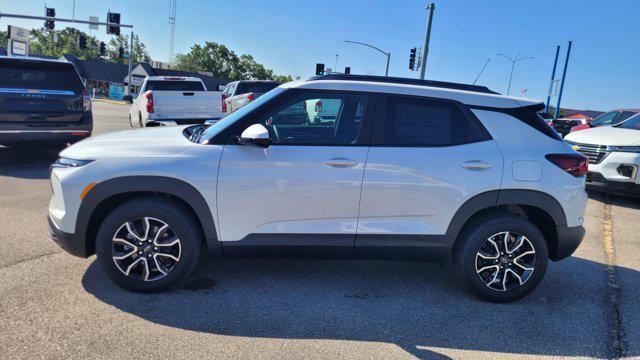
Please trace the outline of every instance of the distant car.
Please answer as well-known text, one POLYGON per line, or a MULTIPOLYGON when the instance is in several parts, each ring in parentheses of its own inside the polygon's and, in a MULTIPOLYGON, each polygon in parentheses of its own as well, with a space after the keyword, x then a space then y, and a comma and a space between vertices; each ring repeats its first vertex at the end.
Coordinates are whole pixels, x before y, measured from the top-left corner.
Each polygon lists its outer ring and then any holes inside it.
POLYGON ((607 192, 636 196, 640 196, 640 179, 637 174, 640 166, 640 114, 636 114, 622 123, 611 126, 604 126, 571 133, 564 139, 577 150, 589 158, 589 170, 586 180, 587 187, 607 192))
POLYGON ((638 113, 640 113, 640 109, 620 109, 607 112, 588 122, 574 125, 570 130, 571 132, 588 129, 594 127, 611 125, 615 125, 620 123, 624 121, 638 113))
POLYGON ((73 64, 63 61, 28 58, 0 57, 0 145, 11 146, 24 146, 47 145, 59 147, 74 143, 91 135, 93 124, 90 95, 73 64))
POLYGON ((242 80, 231 82, 225 86, 222 92, 222 112, 226 115, 235 111, 273 89, 278 87, 279 83, 274 81, 262 80, 242 80))
POLYGON ((147 77, 144 81, 138 96, 134 99, 129 98, 132 102, 130 109, 129 117, 132 128, 173 124, 181 125, 186 124, 201 124, 209 120, 217 120, 223 117, 220 96, 221 91, 207 91, 206 87, 200 78, 194 77, 171 77, 158 76, 154 77, 147 77))
POLYGON ((566 118, 553 119, 550 123, 549 123, 557 133, 564 137, 569 133, 570 133, 572 128, 578 126, 582 124, 582 120, 578 119, 566 118))

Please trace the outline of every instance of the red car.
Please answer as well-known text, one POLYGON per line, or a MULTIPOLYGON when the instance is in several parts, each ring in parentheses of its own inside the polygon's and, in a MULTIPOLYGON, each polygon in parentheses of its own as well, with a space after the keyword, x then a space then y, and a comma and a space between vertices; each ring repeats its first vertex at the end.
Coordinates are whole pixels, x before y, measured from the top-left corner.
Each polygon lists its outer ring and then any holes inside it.
POLYGON ((626 120, 635 114, 640 113, 640 109, 619 109, 617 110, 609 111, 586 123, 575 126, 570 129, 570 132, 572 132, 591 128, 593 127, 609 125, 615 125, 620 123, 626 120))

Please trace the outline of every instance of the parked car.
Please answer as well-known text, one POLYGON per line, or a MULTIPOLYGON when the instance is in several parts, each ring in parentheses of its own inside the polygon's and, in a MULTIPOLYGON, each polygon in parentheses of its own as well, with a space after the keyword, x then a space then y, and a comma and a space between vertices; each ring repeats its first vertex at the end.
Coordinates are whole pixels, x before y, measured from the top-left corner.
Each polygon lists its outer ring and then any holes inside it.
POLYGON ((77 142, 90 136, 93 128, 93 122, 90 96, 73 64, 68 62, 35 58, 0 57, 0 145, 11 146, 49 146, 60 147, 77 142))
POLYGON ((66 149, 50 173, 53 191, 49 211, 49 225, 55 241, 72 254, 85 257, 95 253, 107 276, 120 286, 135 291, 161 291, 179 285, 195 267, 202 250, 215 258, 232 257, 310 256, 340 258, 411 260, 443 262, 450 259, 457 278, 473 293, 486 300, 504 302, 518 299, 533 290, 543 278, 549 259, 557 261, 570 256, 582 241, 584 213, 587 197, 584 186, 588 158, 574 151, 537 114, 544 104, 499 95, 481 86, 387 77, 331 74, 284 84, 210 126, 170 127, 105 134, 66 149), (308 111, 306 121, 290 122, 287 114, 321 100, 340 109, 332 125, 314 123, 308 111))
POLYGON ((638 177, 638 169, 640 165, 640 114, 637 114, 617 125, 599 127, 571 133, 564 139, 577 150, 589 158, 589 171, 586 181, 587 187, 606 192, 635 196, 640 196, 640 177, 638 177))
POLYGON ((607 112, 590 121, 583 123, 577 124, 570 128, 570 132, 582 130, 589 129, 593 127, 615 125, 620 123, 624 121, 638 113, 640 113, 640 109, 620 109, 607 112))
POLYGON ((225 115, 231 113, 246 105, 279 85, 277 82, 265 80, 242 80, 240 81, 235 81, 228 84, 223 89, 221 97, 222 103, 222 111, 225 115))
POLYGON ((131 128, 174 124, 182 125, 187 124, 201 124, 208 120, 217 120, 223 117, 220 91, 207 91, 206 87, 200 78, 194 77, 172 77, 154 76, 145 78, 138 96, 134 99, 126 98, 132 102, 129 113, 131 128))
POLYGON ((582 120, 578 119, 566 118, 558 118, 560 119, 555 119, 551 121, 550 125, 563 137, 570 133, 571 129, 582 124, 582 120))

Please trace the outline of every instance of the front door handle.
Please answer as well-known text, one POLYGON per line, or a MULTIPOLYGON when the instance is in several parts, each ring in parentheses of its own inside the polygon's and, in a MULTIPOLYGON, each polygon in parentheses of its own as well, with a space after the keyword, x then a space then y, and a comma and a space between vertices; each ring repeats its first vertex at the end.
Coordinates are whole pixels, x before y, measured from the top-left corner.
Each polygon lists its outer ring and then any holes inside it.
POLYGON ((466 169, 474 171, 478 171, 487 170, 491 168, 493 166, 489 163, 484 161, 478 160, 471 160, 461 163, 462 167, 466 169))
POLYGON ((324 162, 325 165, 333 167, 352 167, 357 165, 358 164, 355 160, 347 158, 341 157, 337 157, 328 160, 324 162))

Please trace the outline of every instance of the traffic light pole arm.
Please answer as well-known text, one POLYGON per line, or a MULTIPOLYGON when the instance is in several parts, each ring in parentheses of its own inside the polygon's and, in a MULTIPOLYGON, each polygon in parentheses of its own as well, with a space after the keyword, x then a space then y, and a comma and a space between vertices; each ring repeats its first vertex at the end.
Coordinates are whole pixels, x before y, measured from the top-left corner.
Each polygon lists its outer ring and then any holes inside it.
POLYGON ((387 56, 387 61, 386 65, 385 76, 388 76, 388 73, 390 58, 391 53, 390 52, 386 52, 372 45, 360 42, 345 40, 346 43, 350 43, 357 44, 369 47, 374 49, 378 51, 387 56))
POLYGON ((0 18, 4 17, 11 18, 27 19, 36 20, 52 21, 65 22, 87 24, 92 24, 110 26, 114 27, 129 28, 133 28, 133 25, 119 24, 104 22, 95 22, 83 20, 71 19, 59 18, 55 17, 37 16, 0 13, 0 18))

